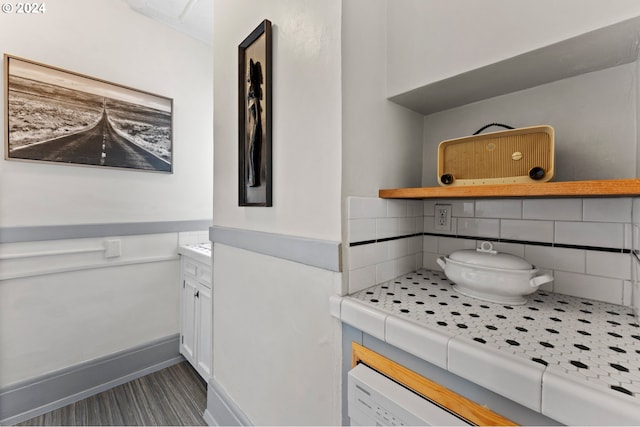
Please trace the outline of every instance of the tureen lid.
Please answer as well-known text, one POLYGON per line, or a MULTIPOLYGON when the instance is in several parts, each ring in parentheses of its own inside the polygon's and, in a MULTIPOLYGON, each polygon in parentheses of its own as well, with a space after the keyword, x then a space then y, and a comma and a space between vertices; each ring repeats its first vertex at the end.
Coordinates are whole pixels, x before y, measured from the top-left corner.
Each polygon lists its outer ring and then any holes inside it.
POLYGON ((530 270, 534 267, 523 258, 513 255, 494 251, 492 242, 484 241, 479 248, 475 249, 462 250, 456 251, 449 255, 449 259, 463 263, 478 266, 515 270, 530 270))

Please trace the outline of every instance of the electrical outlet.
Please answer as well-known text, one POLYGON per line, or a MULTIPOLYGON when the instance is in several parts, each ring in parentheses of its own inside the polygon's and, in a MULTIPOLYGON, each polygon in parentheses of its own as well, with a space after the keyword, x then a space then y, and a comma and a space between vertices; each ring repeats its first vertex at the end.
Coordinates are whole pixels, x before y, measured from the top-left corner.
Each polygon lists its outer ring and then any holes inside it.
POLYGON ((451 205, 441 205, 435 204, 435 221, 434 226, 435 230, 450 231, 451 229, 451 205))

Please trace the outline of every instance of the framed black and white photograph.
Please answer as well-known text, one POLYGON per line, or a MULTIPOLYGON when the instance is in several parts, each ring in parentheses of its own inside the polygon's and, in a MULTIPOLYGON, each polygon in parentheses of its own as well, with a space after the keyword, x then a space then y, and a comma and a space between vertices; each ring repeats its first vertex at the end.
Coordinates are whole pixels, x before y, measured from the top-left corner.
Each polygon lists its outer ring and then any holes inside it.
POLYGON ((272 46, 271 24, 270 20, 264 20, 239 46, 239 197, 239 206, 272 206, 272 123, 271 74, 272 46))
POLYGON ((169 173, 173 172, 172 113, 172 99, 5 54, 6 110, 5 159, 80 165, 111 168, 122 168, 169 173))

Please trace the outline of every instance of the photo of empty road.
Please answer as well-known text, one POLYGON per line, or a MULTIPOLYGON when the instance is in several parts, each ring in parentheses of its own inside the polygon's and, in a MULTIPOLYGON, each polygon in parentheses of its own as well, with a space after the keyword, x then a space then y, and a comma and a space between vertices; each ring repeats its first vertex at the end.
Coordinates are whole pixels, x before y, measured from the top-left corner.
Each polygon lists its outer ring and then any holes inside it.
POLYGON ((164 98, 15 58, 8 57, 8 158, 167 172, 172 172, 172 100, 164 98))

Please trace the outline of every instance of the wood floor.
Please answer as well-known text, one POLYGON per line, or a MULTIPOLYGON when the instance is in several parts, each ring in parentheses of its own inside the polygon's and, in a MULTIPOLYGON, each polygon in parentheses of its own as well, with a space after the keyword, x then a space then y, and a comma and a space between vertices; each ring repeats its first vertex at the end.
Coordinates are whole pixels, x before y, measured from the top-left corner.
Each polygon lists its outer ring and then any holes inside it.
POLYGON ((186 361, 151 374, 27 421, 17 425, 32 426, 96 426, 100 425, 141 426, 194 426, 206 425, 202 415, 206 406, 206 384, 186 361))

